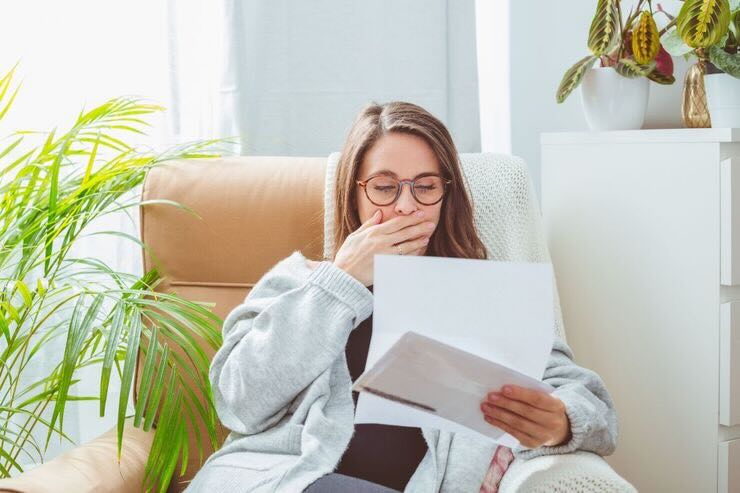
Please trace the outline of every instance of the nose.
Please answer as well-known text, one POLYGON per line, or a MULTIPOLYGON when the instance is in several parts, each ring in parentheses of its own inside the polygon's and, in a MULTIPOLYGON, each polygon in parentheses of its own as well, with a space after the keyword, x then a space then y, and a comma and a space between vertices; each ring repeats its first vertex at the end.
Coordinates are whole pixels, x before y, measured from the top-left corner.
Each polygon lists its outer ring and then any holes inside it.
POLYGON ((395 205, 395 212, 400 215, 407 215, 414 212, 418 209, 418 205, 411 192, 411 185, 408 183, 401 183, 401 193, 395 205))

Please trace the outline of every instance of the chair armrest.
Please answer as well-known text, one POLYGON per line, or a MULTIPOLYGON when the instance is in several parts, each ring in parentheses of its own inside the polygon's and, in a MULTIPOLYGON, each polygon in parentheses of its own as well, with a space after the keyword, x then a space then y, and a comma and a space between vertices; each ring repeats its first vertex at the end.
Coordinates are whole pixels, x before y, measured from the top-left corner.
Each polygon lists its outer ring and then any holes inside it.
POLYGON ((602 457, 590 452, 579 451, 567 454, 540 456, 529 460, 515 459, 504 474, 499 487, 499 493, 518 493, 564 491, 575 493, 637 493, 636 489, 627 481, 616 473, 602 457))
POLYGON ((99 492, 114 493, 140 493, 147 459, 151 448, 154 430, 146 432, 132 426, 131 421, 127 420, 124 430, 120 465, 117 460, 117 436, 115 427, 92 441, 74 448, 50 461, 34 467, 15 477, 0 480, 0 492, 29 493, 74 492, 85 493, 99 492))

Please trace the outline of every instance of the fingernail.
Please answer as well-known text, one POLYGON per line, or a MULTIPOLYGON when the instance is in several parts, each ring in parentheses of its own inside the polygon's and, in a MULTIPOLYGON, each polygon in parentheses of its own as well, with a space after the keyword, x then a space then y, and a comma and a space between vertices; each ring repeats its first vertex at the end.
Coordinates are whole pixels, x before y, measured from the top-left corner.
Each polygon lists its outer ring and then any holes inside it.
POLYGON ((492 393, 490 394, 489 395, 489 401, 493 401, 494 402, 500 400, 500 395, 492 393))
POLYGON ((503 388, 503 392, 508 395, 510 395, 512 392, 513 391, 511 387, 506 386, 503 388))
POLYGON ((427 238, 429 237, 425 238, 422 240, 422 244, 427 244, 429 242, 429 238, 427 238))
POLYGON ((424 215, 424 211, 420 211, 422 210, 418 211, 414 214, 418 217, 423 217, 424 215))
POLYGON ((428 222, 427 224, 427 228, 429 229, 433 229, 435 226, 436 225, 432 222, 428 222))

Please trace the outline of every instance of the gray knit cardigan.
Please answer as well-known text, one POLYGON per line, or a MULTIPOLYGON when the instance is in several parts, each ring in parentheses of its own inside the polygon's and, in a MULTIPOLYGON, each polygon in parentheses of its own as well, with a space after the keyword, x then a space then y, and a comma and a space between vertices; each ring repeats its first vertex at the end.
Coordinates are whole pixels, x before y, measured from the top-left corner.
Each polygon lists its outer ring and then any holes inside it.
MULTIPOLYGON (((243 302, 229 313, 223 327, 224 343, 213 359, 210 374, 217 413, 221 421, 231 432, 222 448, 209 457, 186 491, 213 493, 242 491, 298 493, 321 476, 333 471, 347 446, 354 431, 353 420, 354 412, 350 378, 346 362, 345 347, 350 332, 373 313, 373 295, 364 285, 329 261, 324 261, 312 270, 300 251, 294 251, 261 278, 243 302)), ((516 457, 527 458, 548 454, 562 454, 581 449, 608 456, 616 449, 617 419, 612 400, 598 375, 573 363, 571 349, 557 336, 543 379, 555 387, 555 394, 565 403, 573 438, 563 446, 514 449, 516 457)), ((490 464, 495 444, 460 433, 421 428, 429 448, 404 490, 408 493, 455 492, 477 493, 490 464)))

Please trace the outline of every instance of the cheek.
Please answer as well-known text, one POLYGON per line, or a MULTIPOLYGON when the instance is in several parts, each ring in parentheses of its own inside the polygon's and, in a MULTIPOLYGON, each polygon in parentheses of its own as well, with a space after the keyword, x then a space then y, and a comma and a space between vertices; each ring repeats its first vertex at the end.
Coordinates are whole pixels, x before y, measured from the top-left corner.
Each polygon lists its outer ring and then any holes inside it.
POLYGON ((359 217, 360 223, 363 223, 367 221, 374 211, 372 208, 373 204, 368 201, 366 197, 362 196, 357 196, 357 206, 359 217))

